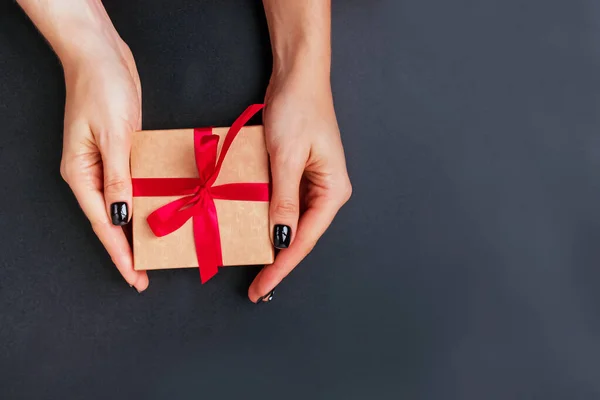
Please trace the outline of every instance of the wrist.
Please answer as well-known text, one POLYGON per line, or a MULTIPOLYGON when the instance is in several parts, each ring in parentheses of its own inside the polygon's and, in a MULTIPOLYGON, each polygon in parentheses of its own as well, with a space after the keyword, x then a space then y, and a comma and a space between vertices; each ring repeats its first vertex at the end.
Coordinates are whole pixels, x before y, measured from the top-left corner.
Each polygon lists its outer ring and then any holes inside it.
POLYGON ((119 38, 112 38, 108 40, 94 32, 82 32, 78 37, 79 44, 75 46, 70 46, 56 51, 63 67, 65 75, 70 75, 74 73, 92 70, 104 64, 116 62, 120 63, 124 61, 124 53, 123 49, 126 48, 126 44, 119 38))
POLYGON ((275 63, 265 97, 265 102, 268 104, 281 95, 287 93, 293 93, 293 97, 299 100, 305 101, 321 109, 325 109, 332 104, 332 95, 329 68, 325 68, 319 58, 310 56, 303 57, 302 52, 298 52, 298 57, 289 62, 282 65, 275 63))
POLYGON ((273 73, 275 77, 298 73, 303 74, 314 75, 316 79, 329 80, 331 59, 331 0, 325 0, 283 1, 279 0, 263 0, 271 41, 273 57, 273 73))
POLYGON ((64 30, 63 34, 71 38, 78 38, 75 40, 70 39, 61 40, 56 43, 51 43, 66 72, 72 69, 78 68, 83 65, 89 65, 111 59, 120 57, 123 47, 126 46, 112 25, 109 20, 109 23, 99 24, 91 26, 87 26, 80 24, 73 24, 64 30))
POLYGON ((329 46, 325 46, 321 44, 313 44, 304 41, 300 41, 290 45, 282 45, 278 47, 273 46, 273 66, 272 79, 279 80, 294 78, 305 80, 306 83, 329 84, 330 80, 331 56, 329 46))
POLYGON ((100 0, 18 0, 19 3, 49 43, 56 53, 64 67, 68 68, 72 65, 78 63, 82 60, 110 55, 111 51, 119 48, 121 40, 113 25, 100 0))

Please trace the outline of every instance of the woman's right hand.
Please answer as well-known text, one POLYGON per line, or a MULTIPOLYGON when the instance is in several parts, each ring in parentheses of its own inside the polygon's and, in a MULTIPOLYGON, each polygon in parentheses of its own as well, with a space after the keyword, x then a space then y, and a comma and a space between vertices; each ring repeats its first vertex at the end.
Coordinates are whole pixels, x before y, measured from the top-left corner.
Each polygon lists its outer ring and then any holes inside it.
POLYGON ((129 162, 131 146, 131 137, 134 131, 141 129, 141 86, 133 56, 130 50, 118 36, 108 35, 86 51, 62 59, 65 73, 66 97, 63 152, 60 171, 63 178, 70 186, 96 234, 106 249, 125 280, 140 292, 150 285, 145 271, 134 271, 131 248, 121 226, 129 222, 132 210, 132 193, 129 162))
POLYGON ((101 1, 97 0, 16 0, 52 47, 61 61, 65 72, 66 96, 63 151, 60 171, 62 176, 72 189, 81 207, 90 221, 95 232, 107 250, 125 280, 141 292, 148 287, 147 273, 134 270, 131 248, 120 225, 127 223, 131 217, 132 193, 129 163, 132 133, 141 128, 141 86, 133 56, 130 50, 117 33, 101 1))

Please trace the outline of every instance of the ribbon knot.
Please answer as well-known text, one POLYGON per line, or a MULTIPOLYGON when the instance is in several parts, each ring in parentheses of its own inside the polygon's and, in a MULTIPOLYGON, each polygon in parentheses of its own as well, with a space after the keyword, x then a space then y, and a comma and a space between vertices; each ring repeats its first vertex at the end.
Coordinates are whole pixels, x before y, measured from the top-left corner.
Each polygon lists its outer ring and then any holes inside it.
POLYGON ((224 160, 233 141, 241 129, 263 106, 259 104, 248 107, 232 125, 227 133, 218 160, 217 153, 219 135, 213 135, 211 128, 194 129, 194 147, 198 178, 136 178, 132 180, 134 196, 184 196, 157 209, 148 216, 147 221, 153 233, 158 237, 165 236, 177 230, 192 218, 195 247, 202 283, 206 282, 216 274, 219 266, 223 265, 219 227, 214 199, 238 201, 269 201, 269 183, 233 183, 214 186, 224 160))
POLYGON ((211 196, 209 188, 203 185, 200 185, 196 191, 195 195, 194 196, 195 199, 199 199, 203 197, 204 196, 211 196))

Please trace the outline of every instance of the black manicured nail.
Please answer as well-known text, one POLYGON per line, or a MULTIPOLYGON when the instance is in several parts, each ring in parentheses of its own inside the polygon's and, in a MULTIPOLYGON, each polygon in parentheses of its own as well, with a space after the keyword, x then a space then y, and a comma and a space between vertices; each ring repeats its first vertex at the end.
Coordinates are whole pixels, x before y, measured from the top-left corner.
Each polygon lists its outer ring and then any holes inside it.
POLYGON ((291 228, 286 225, 274 225, 273 239, 275 248, 280 249, 284 249, 289 247, 291 238, 291 228))
POLYGON ((127 224, 128 220, 128 208, 127 203, 123 202, 116 202, 111 205, 111 216, 113 225, 121 226, 127 224))
POLYGON ((256 304, 260 304, 264 302, 268 302, 272 301, 275 292, 274 288, 272 291, 265 295, 258 298, 256 304))

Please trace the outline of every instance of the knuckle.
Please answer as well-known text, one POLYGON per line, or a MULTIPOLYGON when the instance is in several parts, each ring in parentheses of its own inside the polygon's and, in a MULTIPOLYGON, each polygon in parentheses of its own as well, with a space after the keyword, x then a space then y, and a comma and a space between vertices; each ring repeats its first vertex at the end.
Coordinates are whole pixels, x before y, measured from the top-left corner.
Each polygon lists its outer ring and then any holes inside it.
POLYGON ((97 138, 99 147, 103 149, 107 149, 115 147, 119 147, 128 146, 131 139, 131 135, 135 130, 134 125, 127 120, 125 120, 118 123, 109 124, 107 127, 99 128, 97 138))
POLYGON ((74 182, 76 174, 77 174, 77 165, 72 162, 62 160, 60 166, 60 174, 62 178, 66 183, 70 185, 74 182))
POLYGON ((64 181, 68 183, 68 171, 67 164, 63 161, 61 161, 60 168, 60 175, 64 181))
POLYGON ((318 239, 316 239, 312 241, 307 245, 306 251, 306 255, 307 255, 313 251, 313 250, 317 245, 318 239))
POLYGON ((306 157, 306 152, 303 145, 294 141, 283 142, 272 143, 269 153, 273 161, 273 164, 279 168, 288 169, 301 165, 306 157))
POLYGON ((97 236, 102 240, 103 234, 109 228, 113 226, 107 220, 99 218, 100 219, 90 220, 90 222, 92 229, 96 235, 97 236))
POLYGON ((273 211, 276 216, 281 216, 285 217, 297 215, 299 211, 299 207, 296 201, 290 198, 280 198, 275 201, 273 205, 273 211))
POLYGON ((128 185, 125 179, 119 178, 114 178, 110 179, 106 179, 105 181, 104 188, 105 192, 110 193, 121 193, 127 191, 128 187, 128 185))
POLYGON ((352 195, 353 190, 352 185, 349 179, 347 179, 345 184, 342 187, 340 196, 342 201, 342 205, 349 201, 352 195))
POLYGON ((307 256, 316 246, 318 242, 319 238, 320 237, 313 237, 311 238, 307 238, 301 241, 300 243, 303 250, 303 258, 307 256))
POLYGON ((108 221, 100 219, 96 220, 91 220, 90 223, 94 232, 98 233, 98 232, 102 231, 102 229, 107 227, 109 225, 108 221))
POLYGON ((267 144, 269 153, 273 157, 278 157, 286 153, 289 153, 290 146, 288 145, 289 141, 284 140, 279 136, 275 137, 271 137, 267 144))
POLYGON ((303 169, 303 163, 300 158, 296 155, 287 157, 277 157, 272 164, 272 173, 275 179, 279 178, 280 179, 287 178, 288 180, 290 175, 295 176, 299 174, 303 169))

